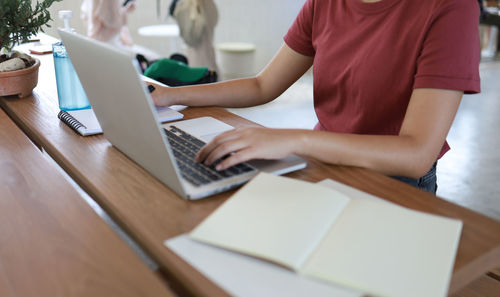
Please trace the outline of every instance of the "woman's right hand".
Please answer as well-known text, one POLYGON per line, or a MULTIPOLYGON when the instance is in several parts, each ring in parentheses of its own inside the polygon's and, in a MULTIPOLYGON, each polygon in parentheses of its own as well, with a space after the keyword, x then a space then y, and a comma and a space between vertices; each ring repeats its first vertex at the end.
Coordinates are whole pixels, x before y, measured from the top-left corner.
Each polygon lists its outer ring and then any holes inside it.
POLYGON ((161 86, 161 85, 149 82, 146 82, 147 86, 152 85, 155 89, 151 92, 150 93, 153 100, 155 106, 170 106, 175 104, 171 101, 172 96, 169 96, 170 90, 171 92, 170 87, 161 86))

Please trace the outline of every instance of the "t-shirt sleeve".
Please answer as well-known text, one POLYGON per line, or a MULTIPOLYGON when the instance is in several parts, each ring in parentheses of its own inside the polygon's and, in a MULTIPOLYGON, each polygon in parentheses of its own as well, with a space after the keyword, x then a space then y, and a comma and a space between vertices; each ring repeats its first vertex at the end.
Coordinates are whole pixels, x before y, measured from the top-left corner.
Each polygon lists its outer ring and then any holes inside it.
POLYGON ((297 52, 303 55, 310 56, 315 56, 315 50, 312 43, 312 33, 314 9, 314 4, 315 0, 307 0, 300 11, 294 22, 288 31, 284 38, 285 43, 292 49, 297 52))
POLYGON ((414 88, 435 88, 457 90, 461 90, 469 94, 480 92, 479 62, 480 58, 480 45, 478 28, 479 10, 477 1, 463 0, 455 0, 453 1, 442 1, 443 7, 437 11, 426 37, 417 63, 417 69, 414 82, 414 88))

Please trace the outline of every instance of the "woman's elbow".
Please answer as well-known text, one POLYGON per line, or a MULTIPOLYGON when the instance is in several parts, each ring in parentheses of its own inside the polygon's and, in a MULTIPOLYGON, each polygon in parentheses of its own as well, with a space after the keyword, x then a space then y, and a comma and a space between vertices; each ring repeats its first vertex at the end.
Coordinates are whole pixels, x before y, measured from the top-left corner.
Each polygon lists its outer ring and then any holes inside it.
POLYGON ((414 178, 416 179, 421 177, 428 173, 436 161, 437 157, 433 152, 420 152, 412 155, 408 160, 404 169, 404 175, 410 178, 414 178))

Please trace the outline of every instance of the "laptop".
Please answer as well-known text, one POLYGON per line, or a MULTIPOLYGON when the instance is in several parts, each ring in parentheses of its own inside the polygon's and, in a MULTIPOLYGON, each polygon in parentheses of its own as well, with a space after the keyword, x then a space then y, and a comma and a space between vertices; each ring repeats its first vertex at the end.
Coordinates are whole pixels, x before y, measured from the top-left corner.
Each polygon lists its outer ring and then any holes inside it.
POLYGON ((232 167, 222 172, 217 171, 210 167, 194 162, 193 157, 203 145, 217 135, 234 127, 211 117, 203 117, 161 125, 158 120, 154 105, 145 82, 141 78, 138 64, 133 56, 111 46, 74 33, 58 30, 60 36, 84 88, 93 109, 106 137, 112 145, 152 174, 184 199, 200 199, 233 188, 246 182, 260 171, 276 174, 283 174, 304 168, 306 164, 305 160, 294 155, 281 160, 255 160, 232 167))

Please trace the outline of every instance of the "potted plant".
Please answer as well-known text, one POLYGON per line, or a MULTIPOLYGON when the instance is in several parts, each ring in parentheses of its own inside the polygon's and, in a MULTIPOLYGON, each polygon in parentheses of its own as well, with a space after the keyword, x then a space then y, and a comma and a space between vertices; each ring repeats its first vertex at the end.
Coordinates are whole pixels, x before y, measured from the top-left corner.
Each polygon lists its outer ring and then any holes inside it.
POLYGON ((15 95, 22 97, 29 95, 38 82, 38 69, 41 61, 28 55, 18 52, 12 50, 15 45, 28 41, 30 37, 43 30, 41 27, 47 24, 51 19, 48 9, 53 3, 62 0, 40 0, 35 3, 31 0, 0 0, 0 96, 15 95))

